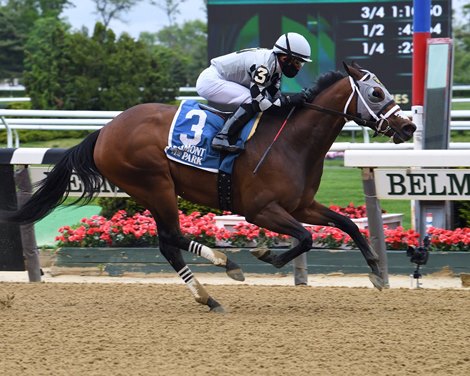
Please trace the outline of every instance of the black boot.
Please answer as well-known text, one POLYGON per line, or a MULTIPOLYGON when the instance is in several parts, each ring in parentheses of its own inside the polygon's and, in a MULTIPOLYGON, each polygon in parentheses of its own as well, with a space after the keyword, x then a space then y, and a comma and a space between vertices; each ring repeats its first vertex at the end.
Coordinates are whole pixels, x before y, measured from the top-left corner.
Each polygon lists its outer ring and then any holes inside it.
POLYGON ((239 152, 244 149, 244 145, 238 146, 230 143, 231 139, 232 138, 237 135, 254 115, 255 111, 251 104, 243 104, 237 109, 225 123, 222 129, 213 139, 212 144, 213 149, 226 152, 233 153, 239 152))

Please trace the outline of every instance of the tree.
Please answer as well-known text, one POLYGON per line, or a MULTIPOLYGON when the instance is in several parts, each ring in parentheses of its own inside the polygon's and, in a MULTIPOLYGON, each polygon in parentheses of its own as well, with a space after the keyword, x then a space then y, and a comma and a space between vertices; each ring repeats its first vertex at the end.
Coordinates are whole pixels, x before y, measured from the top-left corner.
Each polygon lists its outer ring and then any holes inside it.
POLYGON ((112 19, 117 19, 125 22, 121 17, 122 14, 128 11, 138 3, 142 0, 94 0, 96 8, 96 12, 101 18, 103 24, 107 29, 112 19))
POLYGON ((36 5, 40 12, 41 17, 51 17, 58 18, 65 8, 73 5, 71 0, 38 0, 34 2, 38 5, 36 5))
POLYGON ((52 17, 57 20, 60 13, 67 7, 71 5, 71 0, 7 0, 3 6, 0 6, 0 78, 20 78, 24 69, 23 64, 24 48, 28 35, 33 28, 36 21, 41 18, 46 17, 52 17))
POLYGON ((0 79, 11 79, 21 77, 23 69, 23 48, 22 39, 18 32, 18 31, 8 14, 7 14, 0 8, 0 79))
POLYGON ((199 20, 184 22, 181 27, 177 25, 169 26, 162 29, 156 33, 141 33, 139 40, 145 43, 151 50, 155 50, 156 46, 162 46, 172 50, 176 55, 176 59, 182 63, 183 69, 180 76, 174 76, 177 81, 183 86, 189 85, 194 87, 199 73, 207 66, 207 27, 206 23, 199 20))
POLYGON ((142 102, 166 102, 174 100, 179 83, 174 78, 175 72, 182 66, 173 50, 160 46, 159 52, 151 51, 143 42, 137 41, 124 32, 117 40, 113 31, 105 28, 103 24, 97 23, 91 38, 84 32, 69 33, 65 25, 58 20, 45 18, 38 21, 27 42, 25 69, 25 84, 34 108, 40 109, 99 110, 122 110, 142 102))
POLYGON ((176 17, 181 13, 179 8, 182 3, 186 1, 187 0, 155 0, 151 1, 151 3, 157 6, 165 12, 167 16, 169 23, 170 27, 175 25, 176 23, 176 17))
POLYGON ((454 37, 456 46, 455 50, 454 69, 454 82, 462 84, 470 84, 470 4, 468 4, 463 7, 464 22, 460 25, 454 27, 454 37))
POLYGON ((63 53, 66 30, 66 26, 60 21, 54 18, 43 18, 37 21, 26 43, 24 82, 28 93, 31 98, 32 108, 43 109, 63 109, 65 94, 64 90, 66 77, 67 72, 63 72, 63 68, 66 64, 63 53))

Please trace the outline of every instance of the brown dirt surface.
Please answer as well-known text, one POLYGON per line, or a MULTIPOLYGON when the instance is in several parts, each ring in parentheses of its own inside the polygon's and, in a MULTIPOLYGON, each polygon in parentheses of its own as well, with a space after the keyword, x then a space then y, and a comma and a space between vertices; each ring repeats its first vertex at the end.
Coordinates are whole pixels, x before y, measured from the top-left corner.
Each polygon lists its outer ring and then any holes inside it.
POLYGON ((207 286, 208 291, 227 308, 227 314, 208 313, 207 307, 197 304, 184 285, 47 283, 32 284, 0 282, 0 374, 4 376, 17 375, 185 375, 323 375, 470 375, 470 289, 391 289, 380 292, 369 288, 270 286, 207 286))

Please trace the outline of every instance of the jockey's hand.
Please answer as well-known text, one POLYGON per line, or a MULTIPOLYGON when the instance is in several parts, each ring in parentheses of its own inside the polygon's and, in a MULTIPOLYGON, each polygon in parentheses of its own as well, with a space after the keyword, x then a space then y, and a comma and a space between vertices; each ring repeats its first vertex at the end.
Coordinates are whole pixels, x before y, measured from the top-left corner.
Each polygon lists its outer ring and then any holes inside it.
POLYGON ((301 92, 294 94, 290 96, 285 96, 286 104, 291 106, 294 107, 298 107, 302 106, 307 98, 305 91, 301 91, 301 92))

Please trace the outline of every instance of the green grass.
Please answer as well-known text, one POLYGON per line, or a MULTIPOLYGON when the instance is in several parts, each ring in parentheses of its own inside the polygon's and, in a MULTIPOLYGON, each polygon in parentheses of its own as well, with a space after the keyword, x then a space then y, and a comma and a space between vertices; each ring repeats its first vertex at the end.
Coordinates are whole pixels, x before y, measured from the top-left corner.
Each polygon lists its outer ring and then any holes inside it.
MULTIPOLYGON (((362 185, 361 170, 358 168, 343 167, 343 160, 325 161, 325 167, 319 191, 316 196, 316 200, 326 206, 334 205, 345 206, 352 202, 355 206, 364 205, 365 202, 362 185)), ((409 200, 381 200, 380 202, 382 209, 389 213, 401 213, 404 215, 403 220, 403 226, 406 228, 411 228, 411 205, 409 200)))
POLYGON ((27 148, 69 148, 74 146, 83 141, 83 138, 59 138, 61 139, 56 139, 44 141, 22 142, 20 146, 27 148))
POLYGON ((470 110, 470 102, 461 102, 457 103, 453 103, 452 106, 452 110, 470 110))

